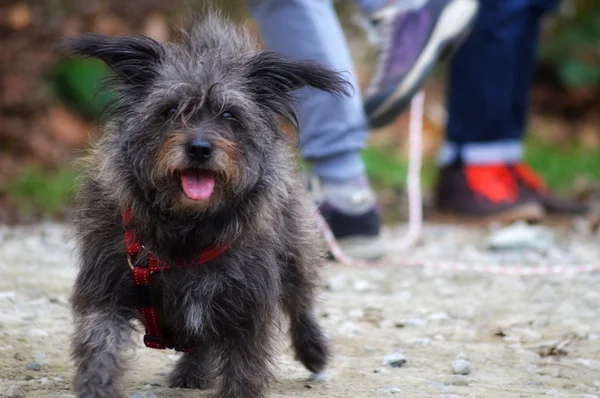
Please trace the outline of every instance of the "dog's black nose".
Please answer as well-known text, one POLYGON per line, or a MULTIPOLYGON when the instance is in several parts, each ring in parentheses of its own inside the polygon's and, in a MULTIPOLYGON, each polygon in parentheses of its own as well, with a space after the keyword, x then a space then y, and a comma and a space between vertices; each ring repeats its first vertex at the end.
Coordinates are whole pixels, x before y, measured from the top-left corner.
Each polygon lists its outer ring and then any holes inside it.
POLYGON ((211 143, 207 141, 203 140, 193 140, 188 143, 187 148, 187 153, 190 158, 195 161, 200 161, 200 162, 208 160, 212 154, 213 150, 211 143))

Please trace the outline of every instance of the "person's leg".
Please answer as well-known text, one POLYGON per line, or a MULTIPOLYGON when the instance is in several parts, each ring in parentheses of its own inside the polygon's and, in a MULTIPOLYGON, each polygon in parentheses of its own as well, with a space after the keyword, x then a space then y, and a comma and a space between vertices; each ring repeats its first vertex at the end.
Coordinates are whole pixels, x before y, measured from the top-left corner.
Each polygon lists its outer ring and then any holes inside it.
MULTIPOLYGON (((536 0, 532 4, 528 14, 530 19, 523 30, 528 30, 525 35, 533 40, 522 41, 519 45, 519 65, 514 85, 513 98, 513 111, 507 131, 508 136, 521 140, 527 126, 530 92, 535 69, 538 42, 540 31, 540 19, 546 12, 554 10, 558 4, 558 0, 536 0)), ((509 167, 516 178, 520 189, 524 194, 537 199, 549 214, 583 214, 589 210, 588 206, 572 201, 559 199, 550 194, 545 185, 542 178, 523 161, 519 161, 513 164, 509 164, 509 167)))
POLYGON ((531 25, 529 0, 482 0, 477 18, 470 36, 456 53, 451 62, 448 87, 448 118, 446 142, 440 153, 441 170, 437 190, 437 204, 440 209, 464 215, 491 216, 501 219, 536 219, 542 217, 543 209, 534 198, 521 196, 516 182, 505 164, 520 161, 522 154, 521 140, 524 129, 515 127, 518 110, 515 101, 515 95, 522 96, 522 92, 517 93, 517 84, 524 68, 523 47, 533 48, 535 39, 531 25))
MULTIPOLYGON (((448 111, 447 140, 440 153, 441 170, 436 202, 441 209, 468 215, 491 215, 500 218, 540 218, 543 214, 543 206, 538 197, 527 193, 513 171, 513 165, 521 164, 522 154, 522 140, 526 127, 529 92, 534 67, 539 27, 542 10, 538 4, 542 0, 482 0, 479 14, 471 35, 452 59, 448 93, 448 111)), ((528 173, 528 182, 533 182, 533 174, 528 173)), ((545 6, 550 7, 550 1, 544 0, 545 6)))
POLYGON ((248 0, 252 14, 258 23, 262 39, 268 49, 298 59, 309 59, 318 61, 343 72, 354 88, 354 94, 349 97, 335 97, 327 93, 312 89, 300 90, 299 97, 303 99, 299 103, 300 131, 300 147, 303 157, 311 162, 317 175, 325 179, 342 181, 355 178, 364 173, 364 166, 359 153, 364 146, 368 135, 368 131, 358 84, 354 75, 351 57, 340 25, 330 0, 248 0))
POLYGON ((359 241, 353 240, 353 247, 347 247, 354 255, 362 257, 378 257, 383 247, 379 243, 367 244, 365 240, 371 242, 379 235, 380 221, 375 205, 375 197, 369 187, 360 151, 365 145, 368 134, 368 129, 359 88, 354 73, 349 50, 340 25, 330 0, 247 0, 251 13, 258 23, 262 38, 267 48, 296 59, 311 59, 328 65, 344 73, 355 89, 351 97, 336 97, 320 91, 307 89, 299 92, 300 151, 303 156, 311 165, 321 184, 324 200, 320 208, 337 238, 354 238, 358 237, 359 241))

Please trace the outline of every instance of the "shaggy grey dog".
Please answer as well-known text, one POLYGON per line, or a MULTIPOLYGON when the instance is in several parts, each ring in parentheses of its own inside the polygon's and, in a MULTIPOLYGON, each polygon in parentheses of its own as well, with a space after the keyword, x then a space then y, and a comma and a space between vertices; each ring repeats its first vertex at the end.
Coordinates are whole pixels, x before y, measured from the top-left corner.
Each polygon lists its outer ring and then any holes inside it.
POLYGON ((287 59, 275 53, 258 51, 253 41, 213 13, 175 43, 162 44, 143 36, 110 37, 88 34, 68 41, 73 54, 101 59, 111 68, 118 98, 111 107, 104 135, 85 162, 84 176, 79 191, 75 226, 81 265, 72 296, 74 319, 73 356, 76 367, 74 387, 79 397, 123 397, 120 382, 125 369, 124 351, 132 347, 136 318, 148 322, 148 307, 155 308, 154 319, 162 336, 147 336, 146 344, 154 348, 173 347, 185 352, 170 376, 170 386, 186 388, 216 388, 215 398, 257 398, 266 396, 278 317, 281 310, 289 316, 292 342, 298 360, 314 374, 324 370, 329 356, 328 345, 313 313, 317 273, 322 251, 309 199, 295 173, 295 162, 289 139, 282 127, 282 119, 297 127, 292 92, 307 85, 336 94, 346 92, 347 84, 339 74, 318 64, 287 59), (152 273, 152 283, 139 285, 131 270, 145 272, 152 261, 170 269, 152 273), (197 261, 198 254, 215 247, 224 248, 200 265, 197 261), (132 256, 125 239, 140 250, 132 256), (124 218, 131 236, 124 235, 124 218))

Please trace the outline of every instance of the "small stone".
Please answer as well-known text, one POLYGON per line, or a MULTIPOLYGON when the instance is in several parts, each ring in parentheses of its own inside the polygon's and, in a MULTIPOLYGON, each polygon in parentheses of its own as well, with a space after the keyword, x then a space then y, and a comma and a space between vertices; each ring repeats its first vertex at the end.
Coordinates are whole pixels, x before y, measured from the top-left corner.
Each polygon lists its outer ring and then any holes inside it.
POLYGON ((419 318, 411 318, 402 321, 403 326, 415 327, 419 328, 423 328, 427 326, 427 320, 419 318))
POLYGON ((462 375, 459 374, 451 376, 448 380, 446 380, 445 384, 449 385, 458 386, 467 386, 469 385, 469 381, 467 377, 466 377, 462 375))
POLYGON ((312 373, 309 378, 309 381, 314 382, 321 382, 328 381, 330 378, 327 372, 321 372, 319 373, 312 373))
POLYGON ((347 280, 345 276, 341 275, 329 279, 326 286, 327 290, 334 292, 338 292, 343 290, 346 288, 347 284, 347 280))
POLYGON ((575 360, 574 359, 574 363, 579 364, 585 366, 590 366, 591 362, 590 360, 583 358, 579 358, 575 360))
POLYGON ((432 321, 438 321, 445 320, 449 319, 449 315, 443 312, 434 312, 436 313, 431 313, 427 318, 432 321))
POLYGON ((353 322, 347 321, 349 322, 344 322, 335 332, 336 334, 346 336, 353 336, 362 334, 362 330, 360 326, 353 322))
POLYGON ((454 374, 465 375, 469 374, 471 371, 471 365, 469 361, 462 359, 458 359, 453 361, 451 365, 452 367, 452 371, 454 374))
POLYGON ((430 338, 424 337, 423 338, 419 338, 413 339, 409 341, 409 344, 416 345, 421 345, 426 346, 430 345, 432 340, 430 338))
POLYGON ((40 384, 43 385, 48 385, 52 384, 52 381, 47 378, 43 378, 39 379, 40 384))
POLYGON ((0 300, 6 299, 11 301, 16 298, 16 296, 15 292, 9 291, 2 291, 4 292, 0 292, 0 300))
POLYGON ((24 392, 20 387, 19 385, 15 384, 10 386, 9 387, 6 391, 5 395, 8 397, 12 397, 21 398, 26 396, 24 392))
POLYGON ((596 333, 589 333, 587 337, 587 339, 591 341, 595 341, 599 340, 600 336, 596 333))
POLYGON ((386 373, 390 372, 385 368, 381 367, 379 367, 375 369, 374 368, 373 373, 380 374, 386 373))
POLYGON ((49 337, 49 333, 47 331, 40 329, 31 329, 28 331, 28 335, 34 337, 49 337))
POLYGON ((373 352, 376 350, 373 347, 366 345, 364 347, 363 345, 363 350, 365 350, 367 352, 373 352))
POLYGON ((400 388, 393 386, 389 386, 391 387, 383 387, 378 390, 379 394, 377 395, 392 395, 400 393, 402 391, 400 388))
POLYGON ((461 352, 459 353, 455 356, 456 361, 457 360, 468 360, 468 359, 467 355, 461 352))
POLYGON ((34 371, 40 371, 41 369, 41 364, 35 360, 27 365, 27 368, 34 371))
POLYGON ((600 397, 596 396, 598 395, 588 394, 584 394, 583 398, 600 398, 600 397))
POLYGON ((371 287, 369 282, 365 280, 355 280, 353 284, 353 288, 358 292, 364 292, 370 289, 370 287, 371 287))
POLYGON ((14 354, 13 358, 19 361, 24 361, 25 359, 25 358, 22 354, 17 352, 17 353, 14 354))
POLYGON ((533 343, 538 342, 542 340, 542 336, 538 333, 530 329, 526 329, 522 331, 521 340, 522 342, 527 343, 533 343))
POLYGON ((407 363, 405 355, 399 352, 394 352, 385 356, 382 362, 383 365, 388 365, 392 367, 398 368, 403 366, 403 365, 407 363))

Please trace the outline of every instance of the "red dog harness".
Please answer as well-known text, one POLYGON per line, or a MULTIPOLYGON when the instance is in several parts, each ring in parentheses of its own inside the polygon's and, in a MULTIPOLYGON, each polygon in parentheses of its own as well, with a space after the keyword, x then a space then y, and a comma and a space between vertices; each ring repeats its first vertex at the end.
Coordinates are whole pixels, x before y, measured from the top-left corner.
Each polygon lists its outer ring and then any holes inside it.
MULTIPOLYGON (((145 330, 144 343, 147 348, 163 349, 167 348, 185 352, 190 350, 175 346, 172 342, 165 338, 159 325, 157 309, 153 305, 151 291, 151 275, 154 273, 168 271, 170 268, 168 264, 161 263, 152 252, 148 252, 148 264, 137 264, 136 257, 144 248, 138 239, 136 234, 131 226, 132 222, 132 216, 131 209, 127 209, 122 214, 122 221, 125 229, 124 236, 127 254, 128 263, 132 271, 133 277, 135 284, 135 291, 140 304, 138 308, 144 318, 145 330)), ((177 268, 182 269, 207 263, 220 255, 228 249, 229 244, 219 246, 214 246, 204 249, 200 252, 196 261, 188 264, 180 263, 177 268)))

